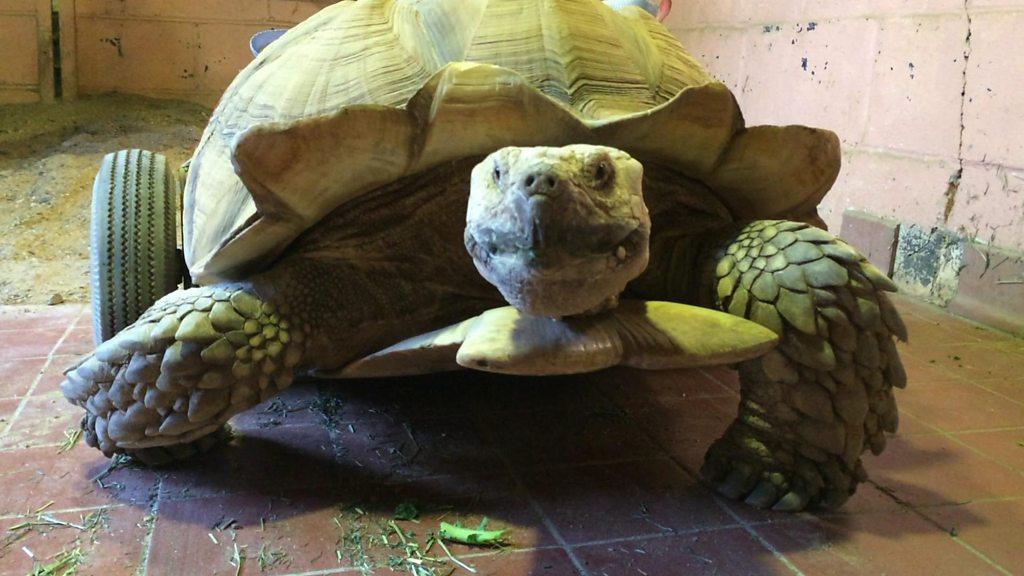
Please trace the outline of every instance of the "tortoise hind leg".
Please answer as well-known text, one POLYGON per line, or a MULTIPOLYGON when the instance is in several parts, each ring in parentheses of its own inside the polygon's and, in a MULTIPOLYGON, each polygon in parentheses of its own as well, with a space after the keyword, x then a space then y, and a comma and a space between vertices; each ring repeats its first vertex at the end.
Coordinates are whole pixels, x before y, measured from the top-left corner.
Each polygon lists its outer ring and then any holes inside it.
POLYGON ((907 380, 893 340, 906 338, 906 329, 885 293, 896 287, 853 248, 824 231, 800 222, 762 221, 749 224, 712 254, 713 273, 707 272, 717 307, 767 326, 782 336, 779 347, 768 355, 740 365, 741 399, 738 418, 708 452, 701 473, 721 494, 763 508, 797 512, 807 507, 836 508, 846 501, 866 475, 859 457, 868 448, 877 455, 885 448, 885 433, 897 430, 897 413, 892 387, 903 387, 907 380))
POLYGON ((136 322, 99 346, 94 353, 67 371, 61 390, 69 401, 87 410, 82 422, 85 440, 108 456, 120 453, 134 454, 144 462, 158 464, 191 456, 211 447, 210 436, 220 431, 231 416, 247 409, 290 385, 304 348, 304 334, 278 315, 274 306, 251 294, 245 285, 226 285, 180 290, 160 299, 136 322))

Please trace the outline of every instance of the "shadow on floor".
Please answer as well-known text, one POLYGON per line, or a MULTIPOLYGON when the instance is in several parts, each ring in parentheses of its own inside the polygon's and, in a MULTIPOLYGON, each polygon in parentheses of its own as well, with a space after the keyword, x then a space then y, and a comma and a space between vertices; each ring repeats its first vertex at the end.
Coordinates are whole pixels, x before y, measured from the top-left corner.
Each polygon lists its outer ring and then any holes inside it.
MULTIPOLYGON (((476 526, 486 517, 491 527, 509 527, 514 546, 534 552, 492 554, 469 546, 453 546, 452 552, 477 564, 483 573, 572 574, 580 565, 593 574, 613 574, 627 567, 651 574, 702 573, 789 573, 754 527, 791 524, 811 532, 781 541, 786 554, 835 545, 851 533, 893 541, 937 527, 868 484, 842 511, 816 516, 775 514, 723 502, 696 480, 700 454, 730 423, 737 399, 724 377, 698 372, 663 373, 658 380, 624 369, 586 376, 528 379, 461 373, 398 380, 306 382, 234 420, 235 438, 203 456, 157 472, 158 486, 147 501, 122 488, 139 471, 121 470, 119 484, 107 489, 109 496, 158 513, 149 563, 162 561, 162 541, 199 546, 226 530, 256 550, 270 537, 296 561, 281 573, 326 570, 364 563, 387 564, 389 556, 403 556, 389 522, 400 505, 412 503, 420 514, 418 523, 400 522, 422 546, 442 520, 476 526), (829 543, 813 535, 832 534, 829 543)), ((895 464, 906 470, 949 455, 921 452, 895 464)), ((104 471, 96 468, 83 472, 92 478, 104 471)), ((959 524, 970 525, 974 519, 966 515, 959 524)))

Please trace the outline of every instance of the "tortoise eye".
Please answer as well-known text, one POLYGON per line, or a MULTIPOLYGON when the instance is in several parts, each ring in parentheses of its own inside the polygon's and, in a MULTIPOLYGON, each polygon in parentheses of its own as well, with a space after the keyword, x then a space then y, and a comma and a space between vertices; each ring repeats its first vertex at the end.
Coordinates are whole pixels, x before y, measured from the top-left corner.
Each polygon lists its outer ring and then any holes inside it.
POLYGON ((605 187, 610 184, 610 183, 613 178, 613 169, 607 160, 601 160, 594 165, 593 169, 593 177, 598 187, 605 187))
POLYGON ((500 183, 501 178, 502 176, 502 172, 500 167, 496 165, 494 168, 493 172, 493 176, 495 183, 500 183))

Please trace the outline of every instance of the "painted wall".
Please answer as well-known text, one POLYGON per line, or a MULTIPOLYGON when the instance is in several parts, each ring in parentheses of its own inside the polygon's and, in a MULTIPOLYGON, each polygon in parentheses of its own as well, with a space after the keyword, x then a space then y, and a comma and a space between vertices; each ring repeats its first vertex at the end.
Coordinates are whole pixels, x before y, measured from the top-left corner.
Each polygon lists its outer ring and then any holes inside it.
POLYGON ((824 204, 823 215, 832 229, 839 230, 844 209, 853 208, 927 227, 947 228, 979 241, 1024 250, 1024 32, 1024 0, 867 0, 856 2, 833 0, 679 0, 667 23, 699 60, 735 91, 749 123, 799 123, 831 128, 839 134, 844 144, 844 167, 840 179, 824 204))
POLYGON ((78 87, 81 94, 116 91, 185 99, 213 105, 238 71, 253 59, 248 47, 250 37, 258 31, 274 27, 291 27, 332 2, 328 0, 129 0, 76 0, 78 87))
MULTIPOLYGON (((48 64, 49 52, 41 57, 39 48, 41 43, 45 44, 51 38, 45 38, 46 28, 39 25, 40 19, 48 19, 47 8, 50 0, 41 3, 37 0, 0 0, 0 102, 16 103, 35 102, 41 100, 41 64, 48 64)), ((52 84, 52 71, 49 78, 44 78, 42 82, 52 84)), ((42 91, 45 95, 48 87, 44 85, 42 91)))
MULTIPOLYGON (((999 246, 1024 250, 1024 33, 1024 0, 772 0, 677 0, 667 24, 708 68, 734 89, 750 123, 802 123, 831 128, 840 134, 844 144, 844 171, 822 210, 831 228, 839 230, 844 209, 855 208, 928 227, 945 227, 999 246)), ((189 99, 212 105, 239 69, 251 60, 247 47, 249 36, 263 28, 292 26, 333 0, 75 0, 75 49, 79 92, 85 94, 116 91, 189 99)), ((1 0, 0 13, 0 101, 38 99, 37 0, 1 0)))

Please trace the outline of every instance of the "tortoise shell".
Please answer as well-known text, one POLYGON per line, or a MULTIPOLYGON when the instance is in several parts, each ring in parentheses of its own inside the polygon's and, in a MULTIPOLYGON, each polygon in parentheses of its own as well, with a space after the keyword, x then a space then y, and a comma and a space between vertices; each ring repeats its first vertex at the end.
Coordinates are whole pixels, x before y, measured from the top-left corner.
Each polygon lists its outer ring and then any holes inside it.
POLYGON ((656 19, 637 6, 614 10, 598 0, 358 0, 331 5, 284 35, 243 70, 224 94, 194 155, 185 191, 185 251, 191 274, 198 283, 237 279, 270 266, 291 241, 341 205, 372 190, 446 162, 483 155, 505 146, 600 144, 620 148, 644 162, 659 163, 705 183, 738 220, 811 214, 839 173, 839 142, 833 133, 798 126, 747 128, 730 89, 713 79, 656 19))

